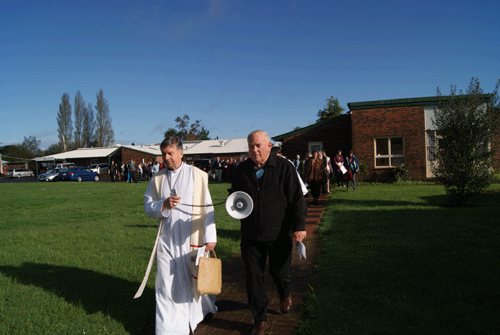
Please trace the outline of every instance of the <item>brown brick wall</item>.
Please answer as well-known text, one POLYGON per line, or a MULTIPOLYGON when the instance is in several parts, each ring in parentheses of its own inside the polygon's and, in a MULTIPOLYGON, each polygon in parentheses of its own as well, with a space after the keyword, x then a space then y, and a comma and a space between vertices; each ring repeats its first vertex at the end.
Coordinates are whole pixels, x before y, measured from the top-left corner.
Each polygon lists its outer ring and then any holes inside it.
POLYGON ((283 154, 290 159, 294 159, 298 153, 303 159, 308 150, 308 142, 323 142, 323 148, 329 157, 334 157, 339 149, 346 153, 352 147, 351 138, 351 118, 349 116, 341 120, 319 127, 288 137, 283 140, 283 145, 282 150, 283 154))
POLYGON ((387 174, 390 169, 384 168, 375 168, 375 152, 374 139, 377 137, 400 136, 404 138, 405 163, 409 168, 410 174, 412 179, 426 179, 425 136, 424 106, 409 106, 407 107, 395 107, 375 109, 356 110, 352 111, 353 149, 360 162, 363 161, 367 164, 369 175, 374 178, 387 174))
POLYGON ((121 148, 121 155, 122 161, 117 163, 126 163, 130 161, 128 160, 134 160, 136 164, 136 165, 142 163, 143 159, 146 164, 151 161, 152 163, 156 160, 160 162, 161 164, 162 160, 161 156, 157 156, 134 150, 126 148, 121 148))

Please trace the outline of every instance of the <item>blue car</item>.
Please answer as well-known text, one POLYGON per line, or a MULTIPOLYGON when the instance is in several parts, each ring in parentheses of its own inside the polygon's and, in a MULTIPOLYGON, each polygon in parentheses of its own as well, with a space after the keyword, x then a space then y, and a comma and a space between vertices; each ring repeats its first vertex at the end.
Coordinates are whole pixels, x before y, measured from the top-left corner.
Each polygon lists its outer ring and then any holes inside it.
POLYGON ((99 173, 91 171, 88 167, 75 167, 73 168, 69 168, 64 170, 60 172, 59 176, 60 180, 79 181, 77 182, 86 181, 94 181, 98 182, 100 179, 99 173))

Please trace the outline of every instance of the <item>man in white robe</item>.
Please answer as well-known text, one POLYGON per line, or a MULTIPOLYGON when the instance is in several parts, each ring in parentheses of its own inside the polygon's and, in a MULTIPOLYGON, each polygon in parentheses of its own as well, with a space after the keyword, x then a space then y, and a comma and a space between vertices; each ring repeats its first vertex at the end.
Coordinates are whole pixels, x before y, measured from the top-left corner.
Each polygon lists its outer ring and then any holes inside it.
MULTIPOLYGON (((149 184, 144 197, 146 215, 160 220, 157 239, 153 253, 157 252, 156 295, 156 334, 190 334, 190 330, 194 332, 198 323, 202 321, 207 314, 215 314, 217 310, 213 301, 206 295, 199 295, 196 290, 197 268, 194 262, 199 248, 204 247, 208 250, 213 250, 216 244, 216 232, 212 202, 208 187, 208 177, 206 173, 195 167, 182 162, 183 151, 180 139, 175 137, 169 137, 164 140, 160 146, 166 168, 154 175, 149 184)), ((140 296, 147 280, 148 272, 142 286, 136 297, 140 296)), ((150 270, 154 256, 153 254, 147 269, 150 270)))

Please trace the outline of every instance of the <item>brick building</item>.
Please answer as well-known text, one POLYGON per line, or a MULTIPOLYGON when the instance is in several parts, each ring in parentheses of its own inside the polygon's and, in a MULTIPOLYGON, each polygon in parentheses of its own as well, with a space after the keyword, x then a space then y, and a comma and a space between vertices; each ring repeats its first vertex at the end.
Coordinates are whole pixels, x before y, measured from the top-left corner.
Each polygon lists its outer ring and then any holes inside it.
POLYGON ((352 137, 351 114, 347 113, 336 118, 315 124, 280 135, 272 137, 273 140, 282 142, 282 150, 283 154, 290 159, 294 159, 299 154, 302 160, 306 154, 311 153, 314 149, 319 150, 325 150, 328 156, 332 157, 336 155, 337 151, 341 149, 344 153, 352 148, 352 137))
MULTIPOLYGON (((432 121, 434 111, 438 106, 438 99, 449 99, 449 97, 427 97, 348 103, 349 112, 334 119, 299 129, 293 132, 273 137, 274 140, 283 142, 283 153, 291 158, 298 153, 302 156, 304 152, 311 152, 314 148, 325 149, 330 157, 334 157, 338 148, 345 154, 352 148, 360 163, 364 162, 367 167, 368 178, 374 180, 387 178, 391 171, 396 165, 403 163, 408 167, 411 179, 421 180, 433 177, 430 167, 434 158, 434 153, 436 142, 436 134, 432 121)), ((493 166, 497 171, 500 167, 500 151, 496 151, 493 166)), ((491 147, 498 148, 499 142, 498 136, 491 147)))

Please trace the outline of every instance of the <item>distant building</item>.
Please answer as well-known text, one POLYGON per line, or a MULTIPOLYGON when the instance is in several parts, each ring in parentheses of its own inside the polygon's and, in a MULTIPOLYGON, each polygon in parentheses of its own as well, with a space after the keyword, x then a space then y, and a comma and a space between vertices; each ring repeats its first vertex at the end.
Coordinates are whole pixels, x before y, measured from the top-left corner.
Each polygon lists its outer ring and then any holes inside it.
MULTIPOLYGON (((42 171, 47 170, 52 165, 59 162, 71 162, 78 166, 88 166, 99 163, 110 163, 113 161, 118 164, 134 160, 137 164, 141 163, 145 164, 156 161, 162 162, 162 155, 160 150, 159 143, 154 145, 118 145, 113 147, 97 148, 83 148, 47 156, 35 158, 36 166, 35 172, 38 174, 42 171)), ((245 158, 248 152, 247 139, 236 138, 238 139, 187 141, 183 142, 184 160, 188 162, 198 159, 219 157, 223 160, 228 160, 232 158, 239 161, 245 158)))

